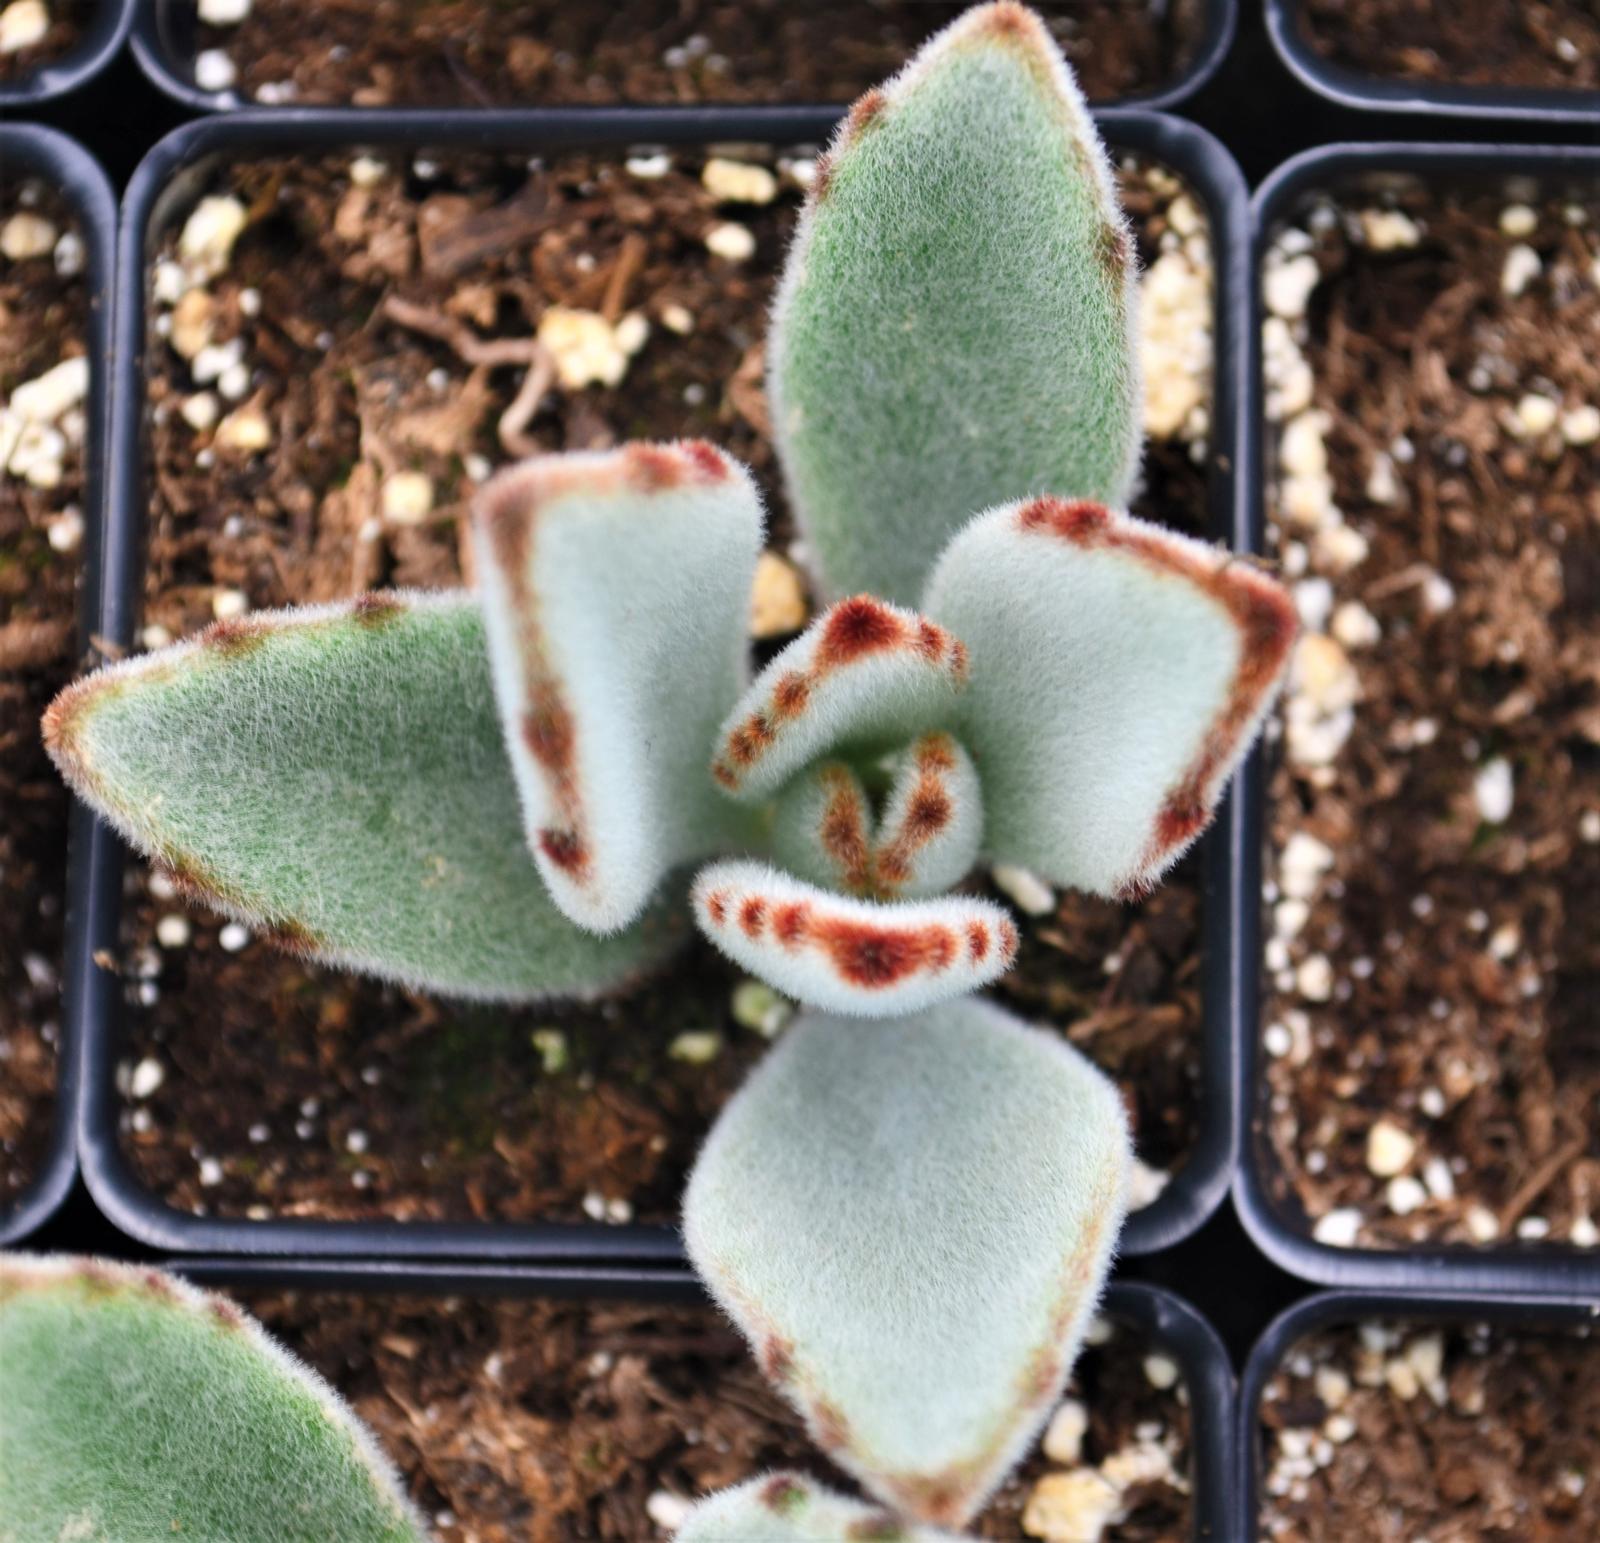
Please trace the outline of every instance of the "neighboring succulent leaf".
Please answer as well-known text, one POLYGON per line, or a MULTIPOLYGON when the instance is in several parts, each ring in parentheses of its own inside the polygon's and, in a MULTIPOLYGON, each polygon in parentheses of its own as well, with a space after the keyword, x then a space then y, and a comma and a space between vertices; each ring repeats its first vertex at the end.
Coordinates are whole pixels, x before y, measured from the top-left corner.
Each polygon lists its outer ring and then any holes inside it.
POLYGON ((0 1266, 0 1538, 101 1543, 177 1538, 236 1543, 414 1543, 427 1534, 405 1499, 396 1474, 352 1414, 322 1380, 287 1354, 229 1300, 202 1293, 155 1270, 84 1260, 10 1256, 0 1266))
POLYGON ((194 895, 294 951, 417 986, 467 997, 513 999, 592 994, 621 985, 660 958, 679 934, 665 905, 627 935, 598 939, 557 911, 528 853, 493 693, 480 610, 471 598, 396 593, 323 608, 258 614, 214 626, 192 641, 100 671, 63 691, 44 717, 45 742, 69 784, 194 895))
POLYGON ((923 736, 892 760, 894 777, 881 819, 874 821, 870 802, 857 774, 842 762, 824 762, 786 787, 777 802, 770 847, 777 864, 803 879, 845 893, 876 899, 911 898, 944 893, 971 871, 982 842, 982 792, 970 758, 949 734, 939 731, 923 736))
POLYGON ((748 801, 769 797, 808 762, 843 749, 889 751, 917 731, 939 727, 953 715, 957 694, 967 679, 967 652, 963 642, 916 614, 863 595, 842 601, 820 616, 767 665, 723 723, 712 768, 715 781, 733 797, 748 801))
POLYGON ((673 1537, 675 1543, 958 1543, 953 1534, 900 1522, 892 1513, 834 1493, 807 1476, 791 1473, 775 1473, 719 1493, 699 1503, 673 1537))
POLYGON ((783 994, 827 1011, 873 1018, 908 1013, 977 989, 1002 975, 1014 959, 1019 936, 1006 911, 989 901, 960 895, 931 900, 882 903, 836 895, 756 862, 733 860, 708 865, 696 878, 692 892, 694 913, 703 933, 730 958, 783 994))
POLYGON ((637 917, 668 870, 727 843, 730 811, 706 784, 705 756, 723 716, 746 682, 748 600, 763 529, 759 496, 745 469, 702 441, 540 457, 504 472, 486 486, 475 505, 478 565, 496 687, 532 850, 558 904, 575 922, 600 932, 618 929, 637 917))
POLYGON ((685 1238, 695 1268, 749 1339, 766 1376, 801 1410, 818 1445, 893 1509, 933 1525, 958 1526, 974 1514, 1025 1448, 1060 1393, 1103 1281, 1123 1214, 1131 1157, 1125 1116, 1117 1088, 1057 1034, 1028 1029, 991 1005, 968 998, 913 1016, 872 1024, 812 1015, 793 1024, 718 1119, 690 1177, 685 1206, 685 1238))
POLYGON ((769 395, 775 439, 798 518, 830 593, 862 589, 911 605, 946 539, 973 513, 1009 498, 1051 491, 1124 504, 1137 470, 1140 438, 1134 259, 1106 157, 1077 87, 1042 21, 1017 4, 976 7, 931 40, 903 72, 856 103, 819 169, 779 290, 769 348, 769 395))
POLYGON ((1084 501, 1042 498, 989 511, 955 537, 928 584, 926 609, 970 642, 974 684, 963 700, 960 734, 982 769, 986 852, 1058 883, 1109 895, 1137 894, 1169 867, 1207 825, 1229 775, 1247 753, 1286 667, 1297 626, 1293 602, 1279 585, 1227 552, 1084 501))

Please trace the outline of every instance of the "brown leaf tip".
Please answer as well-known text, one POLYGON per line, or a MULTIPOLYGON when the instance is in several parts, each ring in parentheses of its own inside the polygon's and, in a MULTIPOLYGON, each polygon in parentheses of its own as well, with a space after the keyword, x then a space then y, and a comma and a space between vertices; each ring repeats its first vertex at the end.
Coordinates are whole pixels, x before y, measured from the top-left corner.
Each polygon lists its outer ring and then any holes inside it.
POLYGON ((636 443, 626 446, 622 452, 625 475, 633 485, 647 491, 657 492, 695 485, 715 485, 726 480, 730 473, 728 461, 721 451, 705 440, 688 440, 664 444, 636 443))
POLYGON ((1018 526, 1026 532, 1048 534, 1081 547, 1093 546, 1112 530, 1114 519, 1111 511, 1101 504, 1088 500, 1070 500, 1048 495, 1029 500, 1017 513, 1018 526))
POLYGON ((834 605, 825 622, 816 655, 818 665, 827 668, 853 662, 861 657, 900 646, 905 640, 905 625, 900 616, 885 603, 869 595, 859 595, 834 605))
POLYGON ((255 652, 265 641, 267 630, 261 623, 244 618, 232 618, 214 622, 201 633, 198 639, 200 646, 222 659, 236 660, 255 652))
POLYGON ((360 595, 353 603, 351 613, 353 618, 360 626, 373 630, 379 630, 398 619, 408 608, 404 600, 390 593, 377 592, 360 595))
POLYGON ((729 897, 726 890, 718 890, 713 892, 707 897, 706 904, 707 911, 712 921, 719 926, 725 924, 729 897))
POLYGON ((581 876, 588 869, 589 857, 582 837, 575 831, 546 827, 538 832, 537 840, 540 853, 556 868, 571 877, 581 876))
POLYGON ((874 88, 867 91, 852 104, 847 117, 845 129, 845 141, 854 144, 879 119, 887 106, 887 97, 882 89, 874 88))

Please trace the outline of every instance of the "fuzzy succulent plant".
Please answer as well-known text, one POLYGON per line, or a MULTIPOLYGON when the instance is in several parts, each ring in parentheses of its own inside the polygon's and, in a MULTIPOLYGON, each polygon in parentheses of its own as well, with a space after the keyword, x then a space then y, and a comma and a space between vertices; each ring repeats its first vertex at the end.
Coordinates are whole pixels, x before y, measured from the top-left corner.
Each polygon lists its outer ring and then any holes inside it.
MULTIPOLYGON (((969 998, 1013 962, 1018 929, 1002 907, 961 887, 985 859, 1111 897, 1142 893, 1196 840, 1257 730, 1286 664, 1296 625, 1288 596, 1247 562, 1124 513, 1138 469, 1137 267, 1104 152, 1066 65, 1037 17, 1005 0, 973 9, 852 110, 818 168, 773 315, 768 391, 785 484, 828 606, 751 679, 745 610, 765 524, 749 473, 709 443, 680 442, 538 458, 495 477, 475 505, 477 596, 377 595, 330 608, 249 616, 77 682, 49 709, 45 738, 69 783, 193 893, 303 953, 444 993, 515 1000, 616 991, 659 962, 693 922, 731 958, 808 1009, 716 1124, 688 1188, 689 1255, 825 1449, 909 1527, 964 1525, 1025 1445, 1063 1384, 1122 1219, 1130 1140, 1115 1089, 1063 1041, 969 998)), ((848 1503, 782 1477, 722 1497, 689 1524, 685 1538, 838 1537, 848 1503)))
POLYGON ((322 1380, 283 1350, 235 1305, 154 1270, 94 1260, 0 1255, 0 1539, 110 1543, 176 1537, 244 1543, 418 1543, 428 1535, 370 1436, 322 1380))

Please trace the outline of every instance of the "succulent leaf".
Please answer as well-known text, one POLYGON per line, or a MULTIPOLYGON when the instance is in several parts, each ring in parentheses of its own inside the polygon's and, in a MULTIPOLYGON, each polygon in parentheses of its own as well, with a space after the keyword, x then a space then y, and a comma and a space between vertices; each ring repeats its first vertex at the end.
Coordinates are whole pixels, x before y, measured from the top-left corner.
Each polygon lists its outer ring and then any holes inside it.
POLYGON ((0 1537, 106 1543, 175 1537, 245 1543, 415 1543, 427 1534, 404 1497, 397 1476, 352 1414, 323 1381, 280 1348, 239 1308, 156 1271, 89 1260, 11 1256, 0 1266, 0 1537))
POLYGON ((939 899, 882 903, 833 894, 754 861, 732 860, 711 864, 696 877, 692 893, 695 918, 706 936, 735 962, 782 993, 825 1011, 875 1018, 911 1012, 979 988, 1002 975, 1014 959, 1018 931, 1004 909, 986 900, 959 895, 939 899))
POLYGON ((839 1543, 845 1539, 861 1543, 957 1543, 952 1534, 901 1522, 891 1512, 839 1495, 801 1474, 778 1472, 719 1493, 699 1503, 674 1536, 674 1543, 839 1543))
POLYGON ((1020 864, 1052 882, 1112 896, 1141 892, 1169 867, 1208 825, 1228 777, 1247 753, 1282 677, 1298 625, 1292 601, 1279 585, 1227 552, 1079 499, 1040 498, 995 509, 974 520, 953 540, 928 583, 926 610, 969 641, 974 683, 963 699, 959 732, 982 769, 986 852, 997 860, 1020 864))
POLYGON ((769 394, 777 446, 800 523, 831 594, 862 589, 911 605, 945 541, 971 514, 1006 499, 1051 491, 1124 504, 1137 470, 1140 440, 1134 258, 1105 154, 1069 69, 1042 22, 1022 5, 999 3, 974 8, 932 39, 902 73, 855 104, 818 172, 779 291, 769 348, 769 394))
POLYGON ((856 772, 843 762, 823 762, 792 782, 777 800, 770 847, 777 864, 803 879, 853 895, 880 899, 921 897, 943 893, 961 880, 975 864, 982 837, 982 796, 976 772, 964 749, 947 733, 938 731, 922 737, 892 760, 894 777, 881 818, 875 821, 870 800, 856 772))
POLYGON ((637 917, 668 870, 727 842, 731 811, 706 783, 705 756, 719 723, 746 681, 747 610, 762 528, 760 498, 745 469, 702 441, 535 458, 503 473, 484 488, 475 510, 478 562, 495 684, 532 850, 558 904, 573 921, 597 931, 614 931, 637 917))
POLYGON ((862 594, 835 604, 778 654, 751 684, 717 734, 713 778, 732 797, 746 801, 768 798, 812 759, 844 749, 885 752, 919 731, 940 726, 952 717, 958 693, 967 679, 967 652, 963 642, 914 613, 862 594))
POLYGON ((720 1116, 691 1174, 684 1214, 687 1248, 698 1272, 750 1341, 765 1374, 803 1414, 818 1445, 895 1511, 933 1525, 958 1526, 973 1515, 1024 1449, 1059 1395, 1102 1285, 1122 1216, 1131 1157, 1125 1116, 1116 1087, 1059 1036, 1025 1027, 992 1005, 968 998, 910 1017, 869 1024, 818 1015, 797 1020, 720 1116))
POLYGON ((259 614, 213 626, 196 639, 103 670, 68 687, 45 714, 45 741, 67 782, 139 848, 163 864, 190 893, 294 951, 419 987, 469 997, 510 1000, 593 994, 622 985, 662 957, 682 933, 665 905, 627 934, 602 939, 574 925, 554 906, 527 851, 491 683, 481 612, 470 597, 394 593, 327 607, 259 614))

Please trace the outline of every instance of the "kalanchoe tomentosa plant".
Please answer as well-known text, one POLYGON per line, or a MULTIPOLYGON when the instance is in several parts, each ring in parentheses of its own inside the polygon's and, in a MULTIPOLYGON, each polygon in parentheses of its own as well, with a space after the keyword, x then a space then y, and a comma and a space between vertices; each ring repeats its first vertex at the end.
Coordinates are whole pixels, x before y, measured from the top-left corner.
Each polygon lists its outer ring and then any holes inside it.
MULTIPOLYGON (((476 505, 478 596, 397 594, 219 624, 192 642, 103 671, 64 692, 45 720, 50 748, 73 787, 195 893, 300 951, 431 990, 519 1000, 617 990, 659 961, 683 933, 685 882, 695 922, 731 958, 810 1007, 717 1122, 689 1185, 684 1228, 692 1259, 824 1448, 907 1523, 960 1527, 1005 1474, 1058 1394, 1105 1273, 1124 1208, 1129 1135, 1115 1090, 1076 1051, 968 996, 1009 967, 1018 934, 1002 908, 957 888, 980 858, 1023 865, 1054 883, 1120 896, 1149 887, 1200 833, 1268 707, 1296 629, 1287 596, 1245 562, 1125 515, 1139 460, 1135 261, 1104 153, 1064 61, 1033 14, 1003 2, 972 10, 852 111, 818 170, 773 316, 768 397, 788 491, 830 607, 749 681, 745 608, 763 531, 760 500, 744 469, 698 441, 540 458, 499 475, 476 505)), ((719 1497, 686 1525, 687 1538, 839 1537, 835 1500, 782 1478, 719 1497)))

